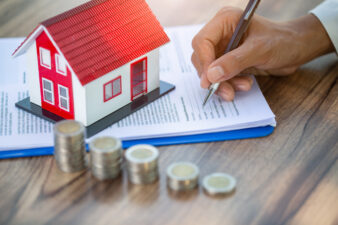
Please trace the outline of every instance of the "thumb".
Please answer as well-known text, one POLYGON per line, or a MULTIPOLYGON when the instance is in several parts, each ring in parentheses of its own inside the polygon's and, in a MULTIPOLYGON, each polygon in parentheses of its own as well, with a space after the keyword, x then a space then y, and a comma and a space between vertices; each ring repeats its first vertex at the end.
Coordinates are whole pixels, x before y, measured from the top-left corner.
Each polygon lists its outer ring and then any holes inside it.
POLYGON ((207 76, 208 80, 212 83, 215 83, 223 81, 228 80, 237 75, 244 70, 255 65, 256 61, 256 55, 250 47, 244 44, 239 47, 233 50, 222 56, 216 60, 208 67, 207 76))

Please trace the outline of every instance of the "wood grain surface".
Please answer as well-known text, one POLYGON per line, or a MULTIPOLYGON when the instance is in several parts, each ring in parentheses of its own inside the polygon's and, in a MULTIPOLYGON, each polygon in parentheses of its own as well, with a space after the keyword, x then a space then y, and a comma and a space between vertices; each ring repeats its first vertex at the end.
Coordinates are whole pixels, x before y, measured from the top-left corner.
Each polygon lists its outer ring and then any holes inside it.
MULTIPOLYGON (((68 174, 63 173, 58 170, 52 157, 26 158, 0 161, 0 224, 131 224, 136 225, 147 224, 184 224, 189 225, 202 224, 206 225, 221 224, 244 224, 275 225, 280 224, 309 225, 338 225, 338 100, 338 88, 337 83, 338 65, 336 55, 330 54, 305 65, 293 75, 281 78, 273 77, 258 77, 258 81, 268 102, 276 116, 278 125, 273 134, 265 138, 161 147, 160 169, 161 177, 157 183, 145 186, 137 186, 129 184, 125 175, 116 180, 107 182, 98 182, 87 172, 68 174), (170 163, 182 160, 194 161, 200 167, 201 177, 209 173, 218 171, 230 173, 238 179, 238 185, 235 193, 225 198, 212 198, 203 193, 201 188, 190 193, 178 195, 167 190, 165 179, 165 169, 170 163)), ((0 37, 17 36, 25 36, 41 21, 84 2, 84 0, 0 0, 0 37)), ((148 2, 163 25, 168 26, 202 23, 208 21, 222 6, 229 5, 244 7, 247 2, 243 0, 149 0, 148 2)), ((263 0, 257 13, 275 20, 286 20, 303 15, 318 4, 321 0, 263 0)))

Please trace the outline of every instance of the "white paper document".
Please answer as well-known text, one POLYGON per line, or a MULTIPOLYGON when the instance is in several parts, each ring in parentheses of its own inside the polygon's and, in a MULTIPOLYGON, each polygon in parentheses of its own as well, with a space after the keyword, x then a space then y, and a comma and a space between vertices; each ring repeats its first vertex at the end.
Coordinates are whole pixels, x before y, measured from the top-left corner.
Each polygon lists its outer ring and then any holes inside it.
MULTIPOLYGON (((207 91, 200 88, 200 81, 190 59, 192 53, 191 40, 201 27, 197 26, 186 26, 169 28, 165 30, 172 41, 160 49, 160 79, 176 85, 175 90, 106 129, 96 135, 112 135, 125 140, 131 140, 148 138, 178 136, 240 129, 270 125, 275 126, 275 117, 255 81, 252 89, 248 92, 237 92, 234 102, 224 102, 216 95, 212 97, 205 107, 201 106, 207 91)), ((30 148, 52 146, 53 142, 52 124, 29 113, 23 111, 15 107, 16 102, 28 96, 28 90, 22 58, 12 60, 10 54, 19 45, 22 39, 0 39, 0 56, 1 60, 0 75, 0 150, 26 149, 30 148)))

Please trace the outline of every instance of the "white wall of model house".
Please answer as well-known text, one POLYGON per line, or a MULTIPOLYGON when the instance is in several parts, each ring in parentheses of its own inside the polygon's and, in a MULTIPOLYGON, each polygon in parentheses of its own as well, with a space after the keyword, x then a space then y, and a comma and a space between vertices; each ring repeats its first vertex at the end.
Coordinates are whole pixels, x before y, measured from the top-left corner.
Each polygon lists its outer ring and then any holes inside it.
POLYGON ((72 72, 72 79, 73 95, 74 115, 75 120, 77 120, 81 122, 86 126, 87 121, 86 104, 86 98, 85 89, 80 82, 77 76, 72 72))
POLYGON ((147 89, 148 93, 158 88, 160 83, 159 76, 159 50, 156 49, 122 66, 91 82, 84 86, 82 86, 77 80, 76 82, 77 77, 73 75, 74 107, 75 119, 81 121, 86 126, 90 125, 120 108, 125 105, 131 102, 131 85, 130 64, 139 60, 147 56, 147 89), (104 102, 103 90, 104 84, 119 77, 121 75, 121 85, 122 93, 108 101, 104 102))

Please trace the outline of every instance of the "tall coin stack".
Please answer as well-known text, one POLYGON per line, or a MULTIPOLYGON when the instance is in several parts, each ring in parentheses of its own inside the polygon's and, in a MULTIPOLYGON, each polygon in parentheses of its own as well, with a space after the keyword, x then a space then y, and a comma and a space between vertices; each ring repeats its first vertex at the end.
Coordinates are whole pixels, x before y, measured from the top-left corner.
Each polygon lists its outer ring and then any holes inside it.
POLYGON ((167 169, 167 184, 170 189, 174 191, 185 191, 194 189, 198 184, 199 171, 198 167, 194 164, 189 162, 178 162, 170 165, 167 169))
POLYGON ((97 179, 101 180, 114 179, 120 174, 123 160, 122 155, 122 144, 120 140, 116 138, 108 136, 102 136, 104 137, 99 137, 92 140, 89 145, 90 153, 91 169, 92 173, 97 179))
POLYGON ((57 122, 54 126, 54 154, 57 165, 60 170, 64 172, 75 172, 80 171, 85 169, 87 165, 86 159, 85 136, 85 128, 80 122, 72 120, 62 120, 64 121, 57 122))
POLYGON ((129 181, 134 184, 147 184, 155 182, 158 178, 158 162, 159 154, 158 150, 154 146, 148 145, 136 145, 131 147, 126 151, 125 155, 127 166, 127 170, 129 181))

